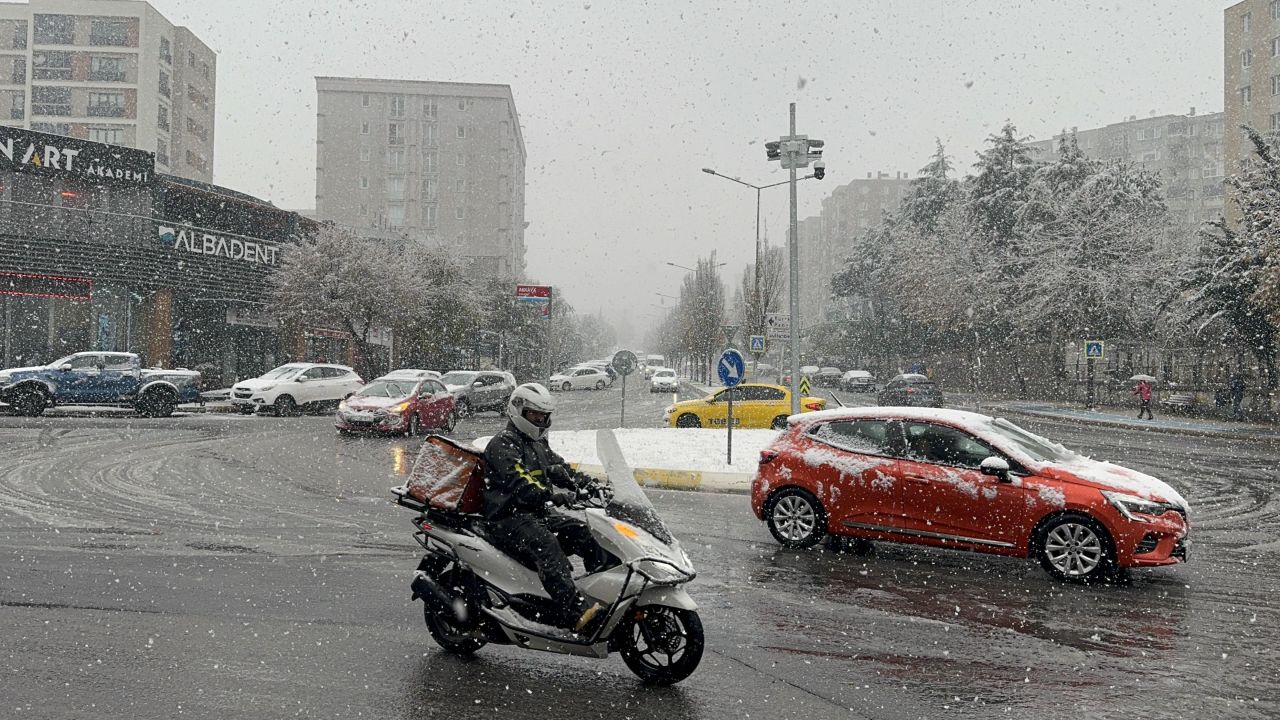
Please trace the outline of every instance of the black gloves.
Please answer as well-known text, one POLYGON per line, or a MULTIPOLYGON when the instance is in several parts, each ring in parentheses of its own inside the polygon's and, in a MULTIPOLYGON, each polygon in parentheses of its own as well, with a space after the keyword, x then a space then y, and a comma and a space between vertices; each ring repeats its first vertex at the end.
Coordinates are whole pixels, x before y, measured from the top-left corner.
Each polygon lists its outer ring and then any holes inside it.
POLYGON ((564 507, 574 504, 577 500, 578 496, 576 492, 559 488, 555 488, 551 490, 550 501, 552 505, 564 507))

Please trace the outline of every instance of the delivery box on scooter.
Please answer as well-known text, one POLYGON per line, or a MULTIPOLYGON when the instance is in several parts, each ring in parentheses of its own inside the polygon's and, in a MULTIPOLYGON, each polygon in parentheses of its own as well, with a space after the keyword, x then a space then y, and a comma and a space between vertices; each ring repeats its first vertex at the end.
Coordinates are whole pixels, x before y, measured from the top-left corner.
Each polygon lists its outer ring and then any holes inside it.
POLYGON ((412 469, 406 488, 410 496, 436 509, 464 513, 479 513, 482 508, 482 494, 484 486, 485 463, 481 454, 440 435, 430 435, 425 440, 412 469))

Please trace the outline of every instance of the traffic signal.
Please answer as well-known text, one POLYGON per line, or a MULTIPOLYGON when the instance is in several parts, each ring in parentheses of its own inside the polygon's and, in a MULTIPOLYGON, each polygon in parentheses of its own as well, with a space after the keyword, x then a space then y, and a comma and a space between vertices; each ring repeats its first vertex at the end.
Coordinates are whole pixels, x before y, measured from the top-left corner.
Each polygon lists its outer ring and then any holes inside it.
POLYGON ((765 142, 767 158, 769 161, 780 160, 781 156, 780 147, 780 141, 765 142))

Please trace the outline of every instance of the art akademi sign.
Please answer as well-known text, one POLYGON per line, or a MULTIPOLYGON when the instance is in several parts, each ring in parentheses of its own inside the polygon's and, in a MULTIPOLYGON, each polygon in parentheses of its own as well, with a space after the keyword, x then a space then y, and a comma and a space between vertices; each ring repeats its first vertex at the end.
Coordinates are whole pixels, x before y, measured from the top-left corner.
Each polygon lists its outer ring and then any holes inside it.
POLYGON ((0 172, 4 170, 52 176, 73 177, 95 182, 104 181, 115 184, 148 185, 154 180, 154 155, 144 151, 50 134, 0 126, 0 172))
POLYGON ((237 261, 273 266, 278 265, 279 249, 277 245, 239 237, 225 236, 188 227, 157 225, 158 238, 163 245, 194 254, 219 257, 237 261))

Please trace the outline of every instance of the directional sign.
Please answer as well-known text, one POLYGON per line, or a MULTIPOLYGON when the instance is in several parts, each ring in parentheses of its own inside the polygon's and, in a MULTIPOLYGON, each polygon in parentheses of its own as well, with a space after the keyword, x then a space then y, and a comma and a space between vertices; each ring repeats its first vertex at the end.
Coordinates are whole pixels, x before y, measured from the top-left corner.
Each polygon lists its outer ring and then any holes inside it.
POLYGON ((790 315, 787 313, 769 313, 766 318, 766 335, 771 338, 778 339, 786 339, 790 337, 790 315))
POLYGON ((634 372, 638 365, 638 358, 634 353, 628 350, 621 350, 616 353, 613 358, 611 364, 614 370, 624 377, 634 372))
POLYGON ((802 396, 808 396, 810 393, 810 382, 808 376, 802 375, 799 384, 799 391, 802 396))
POLYGON ((765 336, 761 335, 753 335, 749 337, 750 343, 750 352, 757 356, 762 355, 767 352, 767 341, 765 336))
POLYGON ((516 300, 522 304, 539 306, 539 314, 550 318, 550 306, 553 288, 549 286, 525 284, 516 284, 516 300))
POLYGON ((746 364, 741 352, 731 348, 724 351, 719 360, 717 367, 719 377, 723 385, 731 388, 737 386, 742 380, 745 375, 746 364))
POLYGON ((1085 341, 1085 356, 1089 359, 1104 359, 1104 354, 1105 345, 1104 341, 1085 341))

